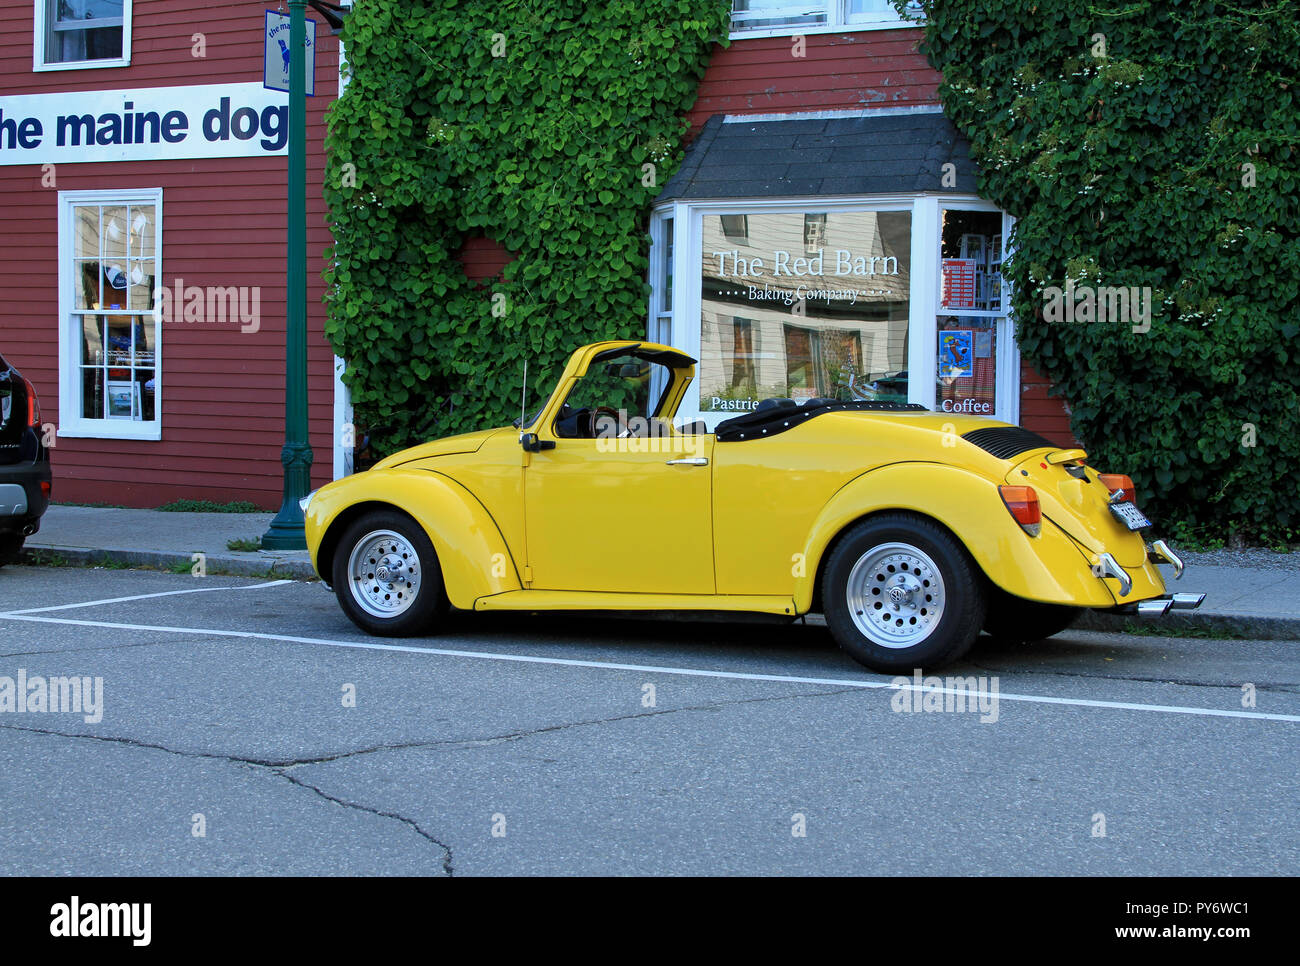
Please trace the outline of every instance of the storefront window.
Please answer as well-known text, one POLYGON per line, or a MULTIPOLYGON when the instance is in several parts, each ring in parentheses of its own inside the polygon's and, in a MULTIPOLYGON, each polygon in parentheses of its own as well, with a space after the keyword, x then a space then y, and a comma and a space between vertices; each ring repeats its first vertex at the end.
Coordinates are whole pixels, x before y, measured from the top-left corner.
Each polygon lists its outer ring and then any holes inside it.
POLYGON ((937 408, 943 411, 993 416, 997 410, 997 390, 998 328, 1006 314, 1001 269, 1004 250, 1003 224, 1001 212, 948 209, 941 210, 940 314, 937 320, 937 408))
POLYGON ((749 411, 763 398, 906 401, 910 277, 911 211, 756 212, 703 216, 700 358, 699 375, 701 414, 749 411))
POLYGON ((61 279, 68 297, 63 356, 72 367, 63 376, 61 417, 68 435, 156 436, 158 415, 158 361, 160 325, 155 309, 161 247, 159 228, 160 199, 157 192, 140 192, 128 197, 80 198, 67 192, 61 279))

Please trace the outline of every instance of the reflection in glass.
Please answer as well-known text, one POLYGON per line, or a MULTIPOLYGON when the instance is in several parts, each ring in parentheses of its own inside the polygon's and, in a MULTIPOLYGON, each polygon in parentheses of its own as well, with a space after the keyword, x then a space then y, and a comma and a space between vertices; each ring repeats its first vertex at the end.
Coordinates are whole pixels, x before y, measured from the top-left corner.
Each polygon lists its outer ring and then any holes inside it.
POLYGON ((703 217, 700 406, 702 412, 732 413, 752 410, 762 398, 906 401, 911 229, 911 211, 807 212, 791 211, 703 217))

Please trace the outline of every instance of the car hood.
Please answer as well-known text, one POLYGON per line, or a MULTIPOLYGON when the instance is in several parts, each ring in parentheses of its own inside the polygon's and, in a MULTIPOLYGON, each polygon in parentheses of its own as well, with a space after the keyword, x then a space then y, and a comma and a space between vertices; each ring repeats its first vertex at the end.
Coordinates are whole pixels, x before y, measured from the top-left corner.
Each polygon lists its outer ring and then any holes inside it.
POLYGON ((457 435, 435 440, 418 445, 388 456, 373 467, 375 469, 385 469, 428 458, 456 454, 476 453, 488 439, 496 434, 513 430, 507 427, 457 435))

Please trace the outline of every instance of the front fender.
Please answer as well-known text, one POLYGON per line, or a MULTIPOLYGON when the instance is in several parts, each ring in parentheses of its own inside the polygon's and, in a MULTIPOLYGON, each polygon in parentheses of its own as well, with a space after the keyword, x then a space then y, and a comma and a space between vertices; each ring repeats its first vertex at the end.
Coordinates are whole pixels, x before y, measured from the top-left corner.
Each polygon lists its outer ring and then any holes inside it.
MULTIPOLYGON (((827 503, 810 531, 805 551, 806 568, 797 581, 794 595, 797 612, 806 612, 812 604, 816 575, 827 549, 836 536, 857 520, 879 512, 904 511, 936 519, 960 540, 977 564, 995 585, 1014 595, 1032 600, 1088 607, 1113 607, 1117 601, 1105 583, 1093 575, 1088 557, 1063 531, 1045 519, 1039 537, 1031 537, 1013 520, 1002 501, 996 483, 967 470, 938 463, 896 463, 867 472, 846 484, 827 503)), ((1163 592, 1163 587, 1147 594, 1148 582, 1137 580, 1125 603, 1163 592)))
POLYGON ((329 582, 333 549, 343 529, 368 508, 378 509, 388 506, 410 515, 424 529, 435 547, 449 600, 456 608, 471 609, 476 598, 523 588, 505 540, 492 517, 468 489, 446 476, 429 470, 398 467, 356 474, 326 485, 313 496, 306 511, 306 538, 316 572, 329 582))

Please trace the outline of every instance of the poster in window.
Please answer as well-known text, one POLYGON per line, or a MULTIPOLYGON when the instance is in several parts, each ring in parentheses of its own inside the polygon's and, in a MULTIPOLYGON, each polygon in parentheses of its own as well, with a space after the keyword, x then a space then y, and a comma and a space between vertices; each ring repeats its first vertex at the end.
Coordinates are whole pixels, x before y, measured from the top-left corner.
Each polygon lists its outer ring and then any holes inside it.
POLYGON ((943 379, 968 378, 973 376, 973 330, 947 330, 939 333, 938 367, 939 377, 943 379))
POLYGON ((107 407, 106 418, 115 419, 139 419, 141 411, 141 404, 139 384, 133 381, 116 381, 110 380, 107 384, 107 407))
POLYGON ((977 263, 976 259, 954 258, 943 258, 942 263, 942 308, 946 310, 959 309, 974 309, 976 305, 976 277, 977 263))

